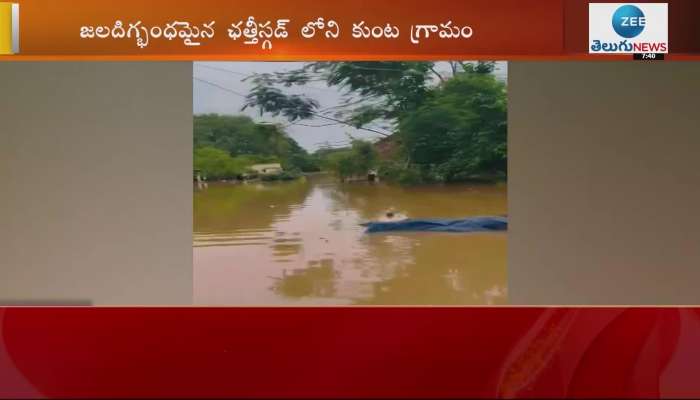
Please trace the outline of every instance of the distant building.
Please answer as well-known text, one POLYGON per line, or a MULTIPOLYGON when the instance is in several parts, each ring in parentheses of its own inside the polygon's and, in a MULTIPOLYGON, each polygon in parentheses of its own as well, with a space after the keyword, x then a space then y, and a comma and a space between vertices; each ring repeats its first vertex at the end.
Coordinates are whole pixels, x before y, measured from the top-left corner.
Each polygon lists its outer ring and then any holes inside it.
POLYGON ((379 140, 374 143, 374 147, 377 152, 379 159, 384 160, 388 160, 394 158, 397 153, 401 143, 400 139, 398 139, 398 135, 395 134, 390 136, 385 137, 379 140))
POLYGON ((256 164, 251 166, 250 169, 254 171, 260 175, 269 175, 278 174, 283 171, 281 164, 277 163, 269 163, 267 164, 256 164))

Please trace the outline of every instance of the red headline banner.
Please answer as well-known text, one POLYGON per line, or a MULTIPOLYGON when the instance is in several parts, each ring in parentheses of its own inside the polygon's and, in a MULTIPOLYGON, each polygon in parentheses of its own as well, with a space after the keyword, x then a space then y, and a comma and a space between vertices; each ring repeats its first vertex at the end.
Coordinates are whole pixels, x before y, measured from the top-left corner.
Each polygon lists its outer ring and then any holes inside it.
POLYGON ((213 0, 181 1, 159 0, 146 2, 138 0, 109 0, 97 2, 90 0, 57 1, 53 0, 20 0, 21 20, 21 55, 29 56, 112 55, 144 56, 163 55, 179 55, 193 58, 222 56, 226 57, 283 59, 328 57, 341 58, 424 56, 442 57, 460 54, 556 54, 562 51, 562 8, 560 0, 471 0, 467 1, 435 0, 428 3, 421 0, 358 0, 351 2, 319 2, 315 0, 267 0, 254 2, 213 0))
MULTIPOLYGON (((355 0, 348 2, 305 0, 263 0, 252 2, 221 0, 102 0, 15 0, 12 16, 7 19, 15 25, 6 30, 7 49, 13 49, 14 55, 0 56, 3 60, 60 59, 243 60, 285 60, 450 59, 463 57, 486 59, 559 58, 596 58, 617 56, 588 55, 588 1, 580 0, 415 0, 355 0)), ((700 16, 700 6, 692 0, 672 0, 667 2, 671 55, 691 56, 700 49, 697 39, 700 29, 694 21, 700 16)))
POLYGON ((613 398, 700 397, 700 382, 696 377, 700 364, 700 308, 505 308, 93 308, 0 308, 0 397, 66 397, 70 398, 173 397, 475 397, 600 397, 613 398))

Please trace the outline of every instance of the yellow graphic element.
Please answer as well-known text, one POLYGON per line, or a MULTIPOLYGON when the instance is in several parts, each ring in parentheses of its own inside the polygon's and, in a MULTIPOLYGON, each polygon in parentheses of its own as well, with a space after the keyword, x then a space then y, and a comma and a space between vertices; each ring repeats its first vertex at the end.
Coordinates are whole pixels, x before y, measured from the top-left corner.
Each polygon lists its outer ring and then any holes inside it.
POLYGON ((17 54, 19 51, 19 4, 0 2, 0 55, 17 54))

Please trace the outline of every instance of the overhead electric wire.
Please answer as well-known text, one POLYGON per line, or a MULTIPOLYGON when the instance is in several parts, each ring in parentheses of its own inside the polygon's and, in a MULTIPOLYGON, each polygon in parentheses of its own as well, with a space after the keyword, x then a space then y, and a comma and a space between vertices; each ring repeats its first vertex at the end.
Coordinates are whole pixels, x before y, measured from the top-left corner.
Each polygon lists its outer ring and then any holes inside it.
MULTIPOLYGON (((234 74, 245 77, 245 78, 249 78, 255 75, 257 73, 246 73, 237 71, 233 71, 228 69, 217 67, 201 64, 195 64, 196 66, 213 70, 223 72, 234 74)), ((310 85, 305 85, 306 88, 322 91, 332 92, 334 93, 338 93, 338 91, 328 88, 323 88, 310 85)), ((324 80, 313 80, 316 81, 326 81, 324 80)))
MULTIPOLYGON (((391 133, 387 133, 379 131, 375 129, 366 127, 358 127, 346 121, 341 120, 336 118, 329 117, 325 115, 319 113, 311 112, 310 114, 318 118, 327 120, 353 127, 353 128, 358 129, 369 131, 386 137, 391 136, 391 133)), ((249 97, 248 96, 225 87, 215 83, 193 76, 193 80, 210 85, 219 89, 236 95, 245 98, 249 97)))

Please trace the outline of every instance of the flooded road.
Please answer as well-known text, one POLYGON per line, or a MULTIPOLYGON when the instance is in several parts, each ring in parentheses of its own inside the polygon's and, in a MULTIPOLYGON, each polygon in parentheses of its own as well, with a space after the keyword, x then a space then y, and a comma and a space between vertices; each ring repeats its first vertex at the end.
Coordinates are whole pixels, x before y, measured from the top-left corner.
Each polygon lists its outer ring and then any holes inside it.
POLYGON ((403 187, 377 183, 340 183, 330 175, 314 175, 293 182, 277 183, 252 182, 243 184, 223 183, 209 184, 207 188, 194 188, 194 303, 201 305, 335 305, 354 304, 405 305, 502 304, 507 302, 506 233, 399 233, 365 234, 361 222, 382 219, 387 210, 393 209, 399 217, 420 218, 455 218, 482 215, 507 214, 506 185, 443 185, 403 187))

